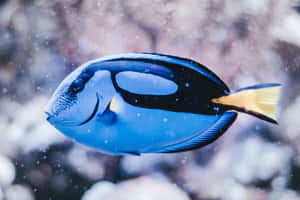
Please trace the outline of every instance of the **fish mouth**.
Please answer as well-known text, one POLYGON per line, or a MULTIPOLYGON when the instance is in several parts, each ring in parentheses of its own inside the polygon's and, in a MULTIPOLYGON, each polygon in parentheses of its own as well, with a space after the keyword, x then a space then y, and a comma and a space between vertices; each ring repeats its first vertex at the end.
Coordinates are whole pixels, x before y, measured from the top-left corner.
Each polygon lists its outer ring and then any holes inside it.
POLYGON ((48 112, 46 111, 44 112, 46 116, 45 117, 48 122, 52 117, 52 115, 48 112))
POLYGON ((98 93, 96 93, 97 99, 97 101, 93 111, 91 115, 85 120, 79 124, 79 126, 83 125, 87 123, 92 119, 94 119, 92 118, 96 115, 99 105, 99 97, 98 93))

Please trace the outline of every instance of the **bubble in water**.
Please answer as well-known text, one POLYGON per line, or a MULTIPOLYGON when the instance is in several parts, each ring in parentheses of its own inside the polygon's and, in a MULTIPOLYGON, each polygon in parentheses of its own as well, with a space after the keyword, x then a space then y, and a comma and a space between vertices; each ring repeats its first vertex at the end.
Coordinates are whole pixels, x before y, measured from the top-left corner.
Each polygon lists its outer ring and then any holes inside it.
POLYGON ((181 164, 186 164, 188 159, 186 155, 181 161, 181 164))
POLYGON ((6 94, 8 91, 8 89, 4 87, 3 89, 2 87, 2 94, 6 94))

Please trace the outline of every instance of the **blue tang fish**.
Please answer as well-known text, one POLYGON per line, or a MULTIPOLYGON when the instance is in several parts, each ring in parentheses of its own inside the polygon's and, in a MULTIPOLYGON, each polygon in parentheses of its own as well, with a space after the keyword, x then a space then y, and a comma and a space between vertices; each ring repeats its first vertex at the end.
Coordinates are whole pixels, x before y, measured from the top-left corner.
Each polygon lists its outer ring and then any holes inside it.
POLYGON ((47 120, 62 133, 78 142, 97 149, 106 153, 120 155, 138 155, 142 153, 154 153, 177 152, 189 150, 201 147, 214 141, 226 131, 235 120, 237 116, 237 111, 248 113, 267 121, 276 123, 275 107, 279 94, 280 84, 270 84, 256 85, 231 92, 223 81, 207 68, 196 62, 188 59, 172 56, 148 53, 127 53, 108 56, 85 63, 79 67, 64 79, 54 93, 46 108, 47 120))

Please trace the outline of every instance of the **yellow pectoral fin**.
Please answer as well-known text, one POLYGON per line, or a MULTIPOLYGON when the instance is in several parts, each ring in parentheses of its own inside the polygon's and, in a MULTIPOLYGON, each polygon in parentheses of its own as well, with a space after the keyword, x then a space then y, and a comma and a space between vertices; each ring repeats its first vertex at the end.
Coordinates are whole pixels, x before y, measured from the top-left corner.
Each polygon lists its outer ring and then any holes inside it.
POLYGON ((117 110, 117 96, 114 96, 110 103, 109 109, 114 112, 117 110))

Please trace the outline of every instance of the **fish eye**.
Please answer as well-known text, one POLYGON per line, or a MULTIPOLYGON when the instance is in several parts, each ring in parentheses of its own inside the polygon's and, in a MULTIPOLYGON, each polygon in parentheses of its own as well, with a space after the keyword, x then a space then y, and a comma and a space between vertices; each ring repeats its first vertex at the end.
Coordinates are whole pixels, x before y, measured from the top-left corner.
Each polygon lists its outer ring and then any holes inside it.
POLYGON ((77 93, 81 91, 82 89, 83 91, 84 86, 83 82, 80 80, 74 80, 76 81, 72 81, 74 82, 70 85, 69 90, 74 93, 77 93))

